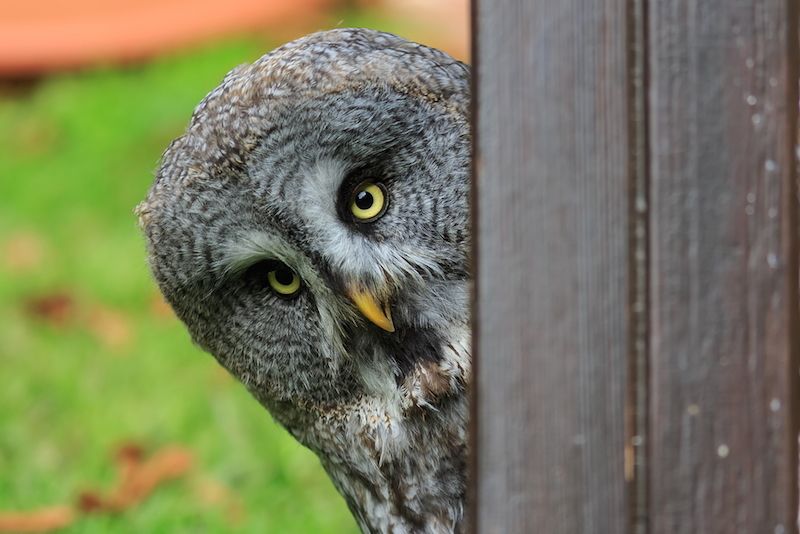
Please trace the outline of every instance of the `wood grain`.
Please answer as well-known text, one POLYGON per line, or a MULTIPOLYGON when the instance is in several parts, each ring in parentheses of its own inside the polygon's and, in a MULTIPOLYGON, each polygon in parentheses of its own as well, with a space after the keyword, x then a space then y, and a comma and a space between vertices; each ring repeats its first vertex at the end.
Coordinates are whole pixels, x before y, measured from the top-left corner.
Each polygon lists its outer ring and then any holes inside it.
POLYGON ((618 0, 525 0, 494 2, 479 0, 475 10, 477 91, 474 205, 476 209, 477 277, 475 321, 477 360, 474 445, 477 449, 475 469, 476 531, 483 533, 622 533, 627 520, 624 462, 625 408, 628 342, 629 195, 630 163, 627 135, 629 124, 625 3, 618 0))
POLYGON ((791 0, 714 0, 691 2, 648 0, 648 44, 649 96, 651 321, 650 505, 652 533, 742 534, 796 532, 797 502, 797 277, 795 157, 797 102, 797 14, 791 0))
POLYGON ((798 331, 798 193, 796 165, 798 114, 798 8, 795 0, 503 0, 474 0, 475 116, 474 212, 476 284, 474 310, 475 376, 472 425, 471 522, 475 532, 492 533, 781 534, 798 531, 798 331))

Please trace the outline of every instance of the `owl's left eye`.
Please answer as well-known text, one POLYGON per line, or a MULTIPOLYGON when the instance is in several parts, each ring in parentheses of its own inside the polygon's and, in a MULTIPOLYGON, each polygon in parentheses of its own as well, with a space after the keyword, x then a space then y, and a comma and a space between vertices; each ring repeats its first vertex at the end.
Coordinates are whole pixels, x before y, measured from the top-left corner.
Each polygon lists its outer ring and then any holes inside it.
POLYGON ((355 188, 352 195, 349 208, 351 213, 357 222, 371 222, 377 219, 385 213, 388 204, 386 191, 383 185, 369 181, 364 181, 355 188))

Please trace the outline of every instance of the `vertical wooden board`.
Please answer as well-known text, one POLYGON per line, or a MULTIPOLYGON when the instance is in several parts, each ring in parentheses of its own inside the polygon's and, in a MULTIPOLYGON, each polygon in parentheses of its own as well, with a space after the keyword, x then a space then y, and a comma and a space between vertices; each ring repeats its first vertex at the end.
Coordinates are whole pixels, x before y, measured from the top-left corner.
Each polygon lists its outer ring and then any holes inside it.
POLYGON ((797 105, 796 13, 793 0, 735 0, 677 1, 648 0, 649 91, 651 304, 650 533, 754 534, 796 532, 797 489, 796 360, 797 305, 796 192, 794 181, 794 152, 797 105))
POLYGON ((629 168, 626 45, 627 32, 624 0, 476 0, 476 186, 474 191, 477 283, 474 323, 476 339, 475 467, 476 531, 483 533, 623 533, 626 527, 626 497, 623 463, 627 336, 629 168))

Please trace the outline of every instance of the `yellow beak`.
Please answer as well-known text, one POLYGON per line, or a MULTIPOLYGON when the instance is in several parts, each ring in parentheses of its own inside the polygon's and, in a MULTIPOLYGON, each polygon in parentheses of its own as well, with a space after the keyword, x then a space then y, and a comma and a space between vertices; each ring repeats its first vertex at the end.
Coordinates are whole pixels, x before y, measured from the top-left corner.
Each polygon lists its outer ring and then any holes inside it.
POLYGON ((395 330, 391 316, 391 312, 388 305, 379 301, 374 295, 367 291, 351 289, 347 293, 350 298, 363 315, 371 322, 387 332, 394 332, 395 330))

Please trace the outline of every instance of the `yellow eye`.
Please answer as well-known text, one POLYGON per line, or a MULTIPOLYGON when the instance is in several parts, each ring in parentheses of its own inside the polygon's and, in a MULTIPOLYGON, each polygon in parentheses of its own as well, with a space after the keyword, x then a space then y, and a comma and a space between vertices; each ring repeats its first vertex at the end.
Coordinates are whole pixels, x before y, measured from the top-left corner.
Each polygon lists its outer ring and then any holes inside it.
POLYGON ((267 275, 268 282, 273 291, 280 295, 285 297, 292 296, 298 292, 300 288, 300 277, 287 267, 282 265, 269 271, 267 275))
POLYGON ((382 185, 366 181, 357 186, 354 192, 350 204, 350 211, 358 222, 370 222, 375 220, 385 213, 387 202, 385 190, 382 185))

